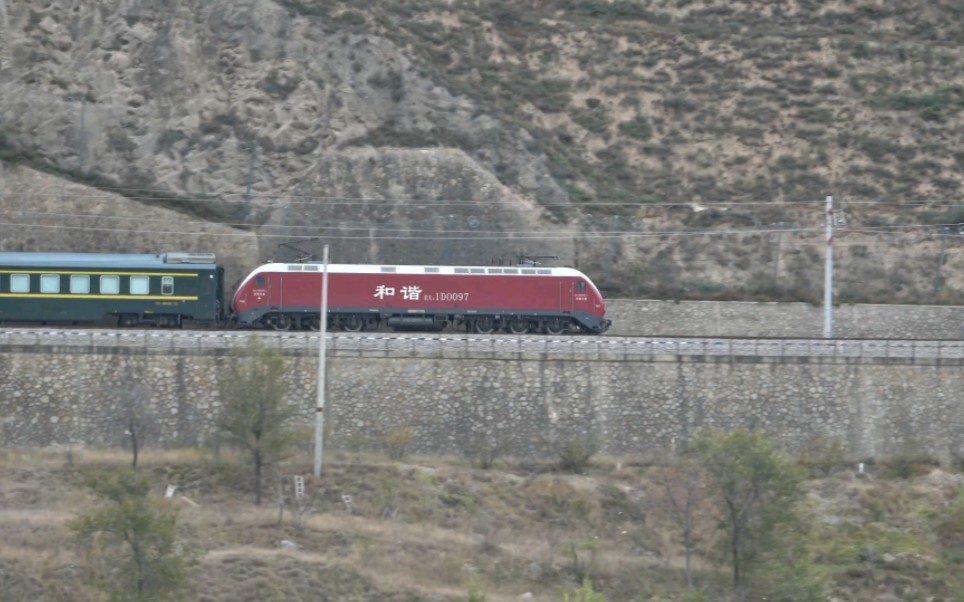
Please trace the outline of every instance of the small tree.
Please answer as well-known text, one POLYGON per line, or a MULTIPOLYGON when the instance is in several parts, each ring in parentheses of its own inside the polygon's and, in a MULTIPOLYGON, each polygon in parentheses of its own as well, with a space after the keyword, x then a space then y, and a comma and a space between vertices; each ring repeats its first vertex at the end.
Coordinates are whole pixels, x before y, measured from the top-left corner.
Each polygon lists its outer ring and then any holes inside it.
POLYGON ((131 445, 132 457, 132 469, 137 469, 140 450, 146 435, 150 430, 150 425, 155 422, 148 414, 145 402, 149 396, 149 392, 146 387, 128 382, 128 387, 125 387, 126 395, 123 419, 126 433, 131 445))
POLYGON ((705 432, 698 437, 694 446, 708 474, 712 493, 719 503, 722 515, 722 526, 726 529, 728 538, 728 555, 732 564, 734 584, 738 589, 744 585, 748 567, 769 542, 768 537, 778 526, 794 520, 793 505, 799 498, 799 477, 793 465, 783 459, 768 439, 760 432, 739 431, 732 433, 705 432))
POLYGON ((697 459, 691 456, 674 458, 672 462, 654 472, 650 478, 658 488, 655 494, 655 509, 659 518, 665 518, 679 530, 680 542, 684 551, 687 589, 693 590, 693 557, 703 536, 710 528, 710 521, 714 519, 714 514, 708 507, 710 503, 707 487, 707 474, 697 459))
POLYGON ((179 550, 176 540, 177 511, 162 500, 148 498, 151 484, 148 476, 132 470, 97 473, 88 478, 88 485, 109 504, 68 522, 67 527, 94 546, 100 546, 114 570, 105 582, 105 588, 111 601, 154 601, 182 599, 181 591, 186 582, 186 568, 187 556, 179 550), (94 539, 95 533, 103 536, 94 539))
POLYGON ((247 347, 233 354, 220 381, 220 396, 222 407, 217 423, 219 434, 225 442, 250 453, 255 479, 255 503, 260 505, 262 497, 262 476, 264 467, 278 461, 295 437, 288 421, 296 415, 296 408, 285 403, 284 360, 276 350, 264 348, 256 337, 251 337, 247 347))

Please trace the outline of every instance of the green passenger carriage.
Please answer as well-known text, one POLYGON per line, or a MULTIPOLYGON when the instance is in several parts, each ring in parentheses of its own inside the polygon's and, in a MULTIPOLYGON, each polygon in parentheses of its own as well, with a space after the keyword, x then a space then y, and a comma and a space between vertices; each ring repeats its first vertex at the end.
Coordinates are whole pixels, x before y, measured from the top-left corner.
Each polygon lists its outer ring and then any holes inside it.
POLYGON ((0 321, 51 324, 78 324, 110 321, 121 326, 145 325, 179 327, 184 320, 215 323, 222 319, 223 271, 215 262, 213 253, 118 254, 4 252, 0 254, 0 321))

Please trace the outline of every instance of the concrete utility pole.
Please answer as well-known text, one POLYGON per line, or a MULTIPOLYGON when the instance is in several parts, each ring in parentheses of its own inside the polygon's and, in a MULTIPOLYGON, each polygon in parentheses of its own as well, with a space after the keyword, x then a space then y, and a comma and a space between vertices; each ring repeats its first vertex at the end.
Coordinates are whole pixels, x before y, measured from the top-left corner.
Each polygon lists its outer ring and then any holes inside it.
POLYGON ((326 243, 323 248, 323 269, 321 291, 319 333, 320 331, 319 345, 318 385, 315 427, 314 476, 320 478, 322 470, 324 435, 324 415, 326 379, 326 342, 328 298, 328 275, 329 247, 326 243))
POLYGON ((834 212, 832 196, 826 196, 826 238, 824 300, 824 338, 832 338, 832 319, 833 279, 833 230, 835 217, 834 212))

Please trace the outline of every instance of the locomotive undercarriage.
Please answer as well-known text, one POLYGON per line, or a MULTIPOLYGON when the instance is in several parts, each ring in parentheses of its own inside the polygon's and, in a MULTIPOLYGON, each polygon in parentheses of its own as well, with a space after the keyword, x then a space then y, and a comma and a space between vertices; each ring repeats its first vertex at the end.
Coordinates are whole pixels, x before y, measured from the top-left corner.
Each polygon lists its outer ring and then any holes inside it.
MULTIPOLYGON (((387 329, 397 331, 431 331, 436 332, 448 329, 483 334, 492 334, 500 332, 512 334, 537 334, 560 335, 570 332, 594 332, 567 316, 505 316, 495 315, 451 316, 447 315, 383 316, 375 314, 334 314, 329 317, 327 327, 329 331, 357 332, 387 329)), ((318 331, 320 327, 319 314, 291 314, 273 313, 264 316, 260 322, 262 326, 281 331, 298 330, 318 331)))

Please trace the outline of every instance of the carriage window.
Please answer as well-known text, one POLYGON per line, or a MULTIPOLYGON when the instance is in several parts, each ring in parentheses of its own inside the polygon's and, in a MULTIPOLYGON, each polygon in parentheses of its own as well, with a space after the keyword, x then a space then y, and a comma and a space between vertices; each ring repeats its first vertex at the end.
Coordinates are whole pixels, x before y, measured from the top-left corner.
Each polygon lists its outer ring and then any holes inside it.
POLYGON ((100 276, 99 292, 102 294, 117 295, 120 291, 119 276, 111 275, 100 276))
POLYGON ((470 271, 466 268, 455 268, 453 273, 460 274, 466 274, 470 271))
POLYGON ((496 274, 500 274, 504 271, 500 268, 489 268, 487 273, 496 274))
POLYGON ((579 282, 578 285, 578 292, 586 292, 586 283, 584 282, 579 282))
POLYGON ((256 276, 255 283, 256 288, 261 288, 265 287, 265 278, 262 276, 256 276))
POLYGON ((518 269, 512 268, 506 268, 504 271, 505 274, 518 274, 518 269))
POLYGON ((55 274, 42 274, 40 278, 40 293, 54 294, 60 292, 60 276, 55 274))
POLYGON ((549 269, 541 269, 537 270, 538 275, 539 274, 547 275, 551 275, 552 271, 549 269))
POLYGON ((477 273, 485 273, 485 269, 481 268, 470 268, 470 272, 474 274, 477 273))
POLYGON ((440 273, 440 271, 438 267, 425 267, 424 270, 425 273, 440 273))
POLYGON ((70 275, 70 294, 89 294, 90 290, 90 277, 87 275, 70 275))
POLYGON ((26 274, 11 274, 10 279, 10 291, 14 293, 28 293, 30 290, 30 277, 26 274))
POLYGON ((304 271, 319 271, 319 266, 317 265, 312 264, 310 265, 305 265, 304 267, 304 271))
POLYGON ((303 266, 299 264, 295 265, 289 265, 288 268, 289 271, 303 271, 303 266))
POLYGON ((380 267, 380 272, 385 273, 394 273, 396 272, 396 268, 391 266, 384 266, 380 267))
POLYGON ((536 274, 536 270, 532 269, 523 269, 522 268, 521 273, 525 275, 532 275, 536 274))
POLYGON ((173 277, 169 276, 164 276, 161 280, 161 295, 172 295, 174 290, 174 281, 173 277))
POLYGON ((129 284, 130 294, 135 295, 147 295, 149 292, 149 277, 145 276, 131 276, 129 284))

